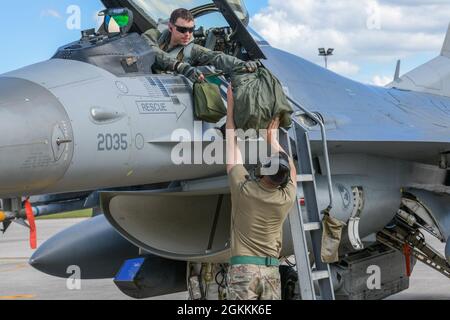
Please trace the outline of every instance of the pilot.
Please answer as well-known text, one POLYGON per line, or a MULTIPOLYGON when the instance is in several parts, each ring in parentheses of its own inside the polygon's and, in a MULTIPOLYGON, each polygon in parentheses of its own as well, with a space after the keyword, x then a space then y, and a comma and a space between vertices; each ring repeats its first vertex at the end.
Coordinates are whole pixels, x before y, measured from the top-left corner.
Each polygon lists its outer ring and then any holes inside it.
MULTIPOLYGON (((170 55, 164 51, 160 49, 157 43, 157 39, 152 33, 148 32, 144 37, 144 38, 153 49, 155 53, 155 61, 152 67, 153 70, 157 72, 176 72, 185 76, 193 82, 201 82, 205 80, 203 73, 197 68, 192 66, 188 63, 180 61, 170 55)), ((153 32, 156 30, 150 30, 153 32)))
POLYGON ((227 167, 232 203, 231 226, 231 257, 228 277, 227 300, 281 300, 281 282, 279 270, 279 261, 282 245, 282 229, 284 222, 295 202, 297 189, 296 184, 296 170, 292 160, 282 148, 274 135, 280 124, 278 117, 270 123, 266 137, 267 143, 271 145, 273 154, 271 158, 271 164, 276 164, 277 172, 271 175, 267 172, 262 171, 258 178, 251 178, 248 172, 242 164, 242 155, 236 140, 234 116, 234 100, 231 86, 228 91, 227 136, 227 167))
MULTIPOLYGON (((158 37, 158 44, 160 48, 174 58, 181 62, 186 63, 195 67, 202 66, 211 65, 227 74, 231 74, 237 67, 248 72, 254 72, 258 67, 257 63, 253 61, 245 62, 235 57, 219 52, 213 51, 193 43, 193 33, 195 29, 194 17, 190 11, 186 9, 181 8, 172 12, 169 24, 169 28, 158 37)), ((154 39, 158 30, 151 29, 143 35, 154 39)))

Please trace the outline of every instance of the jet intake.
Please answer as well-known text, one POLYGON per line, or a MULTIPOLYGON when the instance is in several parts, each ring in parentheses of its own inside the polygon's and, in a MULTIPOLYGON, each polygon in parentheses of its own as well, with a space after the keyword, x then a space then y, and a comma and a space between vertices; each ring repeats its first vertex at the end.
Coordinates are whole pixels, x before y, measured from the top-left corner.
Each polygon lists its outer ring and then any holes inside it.
MULTIPOLYGON (((210 259, 225 254, 229 248, 229 239, 231 203, 230 196, 212 195, 193 195, 188 193, 170 192, 121 192, 101 193, 101 199, 102 207, 108 220, 120 234, 139 247, 153 254, 170 259, 200 261, 205 258, 210 259)), ((222 262, 219 258, 218 262, 222 262)))

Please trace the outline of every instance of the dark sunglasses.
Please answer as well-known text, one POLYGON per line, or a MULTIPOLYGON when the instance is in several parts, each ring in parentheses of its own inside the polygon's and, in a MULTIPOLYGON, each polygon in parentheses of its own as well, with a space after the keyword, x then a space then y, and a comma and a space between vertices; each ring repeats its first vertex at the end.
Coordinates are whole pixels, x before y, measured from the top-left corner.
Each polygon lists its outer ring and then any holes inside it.
POLYGON ((182 33, 183 34, 188 33, 186 32, 193 33, 195 30, 195 26, 191 28, 178 26, 176 25, 174 25, 174 26, 178 32, 182 33))

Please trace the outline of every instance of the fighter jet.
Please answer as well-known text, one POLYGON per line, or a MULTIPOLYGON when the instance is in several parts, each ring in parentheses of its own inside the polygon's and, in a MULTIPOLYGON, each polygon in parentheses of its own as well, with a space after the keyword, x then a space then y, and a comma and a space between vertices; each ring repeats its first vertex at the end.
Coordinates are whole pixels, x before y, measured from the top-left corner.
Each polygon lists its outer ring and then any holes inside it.
MULTIPOLYGON (((165 29, 171 8, 188 6, 198 20, 194 41, 213 50, 219 50, 246 60, 257 60, 279 78, 296 111, 293 120, 308 129, 318 204, 322 211, 329 205, 329 192, 334 196, 333 216, 348 223, 339 250, 339 261, 330 265, 335 296, 340 299, 380 299, 407 289, 410 275, 417 259, 450 278, 450 180, 448 156, 450 152, 450 33, 446 38, 441 54, 437 58, 402 76, 398 68, 395 79, 388 87, 378 87, 352 81, 301 58, 273 47, 249 27, 249 14, 242 0, 163 1, 159 0, 102 0, 107 9, 124 8, 131 12, 132 24, 120 26, 120 32, 84 30, 80 40, 61 47, 51 59, 0 76, 0 196, 3 200, 2 219, 6 224, 17 218, 33 215, 26 197, 51 194, 43 204, 48 205, 81 194, 86 199, 95 190, 90 206, 102 213, 62 232, 41 245, 30 260, 31 266, 48 274, 68 279, 68 266, 79 266, 82 279, 113 278, 120 290, 134 298, 145 298, 189 290, 191 298, 197 297, 197 287, 204 298, 206 284, 215 276, 222 288, 230 246, 230 213, 231 203, 224 164, 174 164, 171 153, 179 142, 173 139, 172 133, 183 128, 205 150, 214 140, 202 139, 208 130, 220 131, 221 124, 197 123, 193 111, 192 84, 183 76, 171 74, 154 74, 151 69, 155 53, 141 35, 150 28, 165 29), (380 288, 368 289, 369 267, 376 265, 381 271, 380 288), (447 243, 445 257, 426 242, 424 233, 447 243), (326 128, 329 160, 323 150, 320 123, 326 128), (331 189, 327 175, 329 165, 331 174, 331 189)), ((291 285, 298 279, 290 266, 282 266, 283 294, 285 299, 295 298, 298 293, 291 285)), ((286 221, 282 256, 289 257, 294 253, 290 226, 286 221)), ((221 90, 225 98, 227 78, 221 76, 221 90)))

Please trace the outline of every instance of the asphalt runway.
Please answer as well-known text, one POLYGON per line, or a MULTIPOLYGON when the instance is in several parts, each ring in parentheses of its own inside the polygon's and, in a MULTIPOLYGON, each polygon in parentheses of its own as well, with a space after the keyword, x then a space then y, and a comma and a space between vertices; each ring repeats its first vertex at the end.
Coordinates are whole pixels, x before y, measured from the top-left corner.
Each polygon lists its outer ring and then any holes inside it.
MULTIPOLYGON (((67 280, 46 275, 34 269, 27 262, 33 251, 29 249, 28 236, 29 230, 14 223, 5 235, 0 235, 0 300, 20 300, 24 299, 32 300, 131 300, 117 289, 111 279, 103 280, 83 280, 81 284, 81 290, 69 290, 66 284, 67 280)), ((450 300, 450 280, 437 272, 418 262, 414 270, 409 289, 388 299, 392 300, 450 300)), ((83 220, 77 219, 69 219, 67 220, 47 220, 37 221, 38 245, 58 232, 83 220)), ((172 295, 158 297, 153 300, 186 300, 188 296, 186 292, 172 295)), ((432 241, 434 247, 443 252, 445 246, 437 241, 432 241)))

